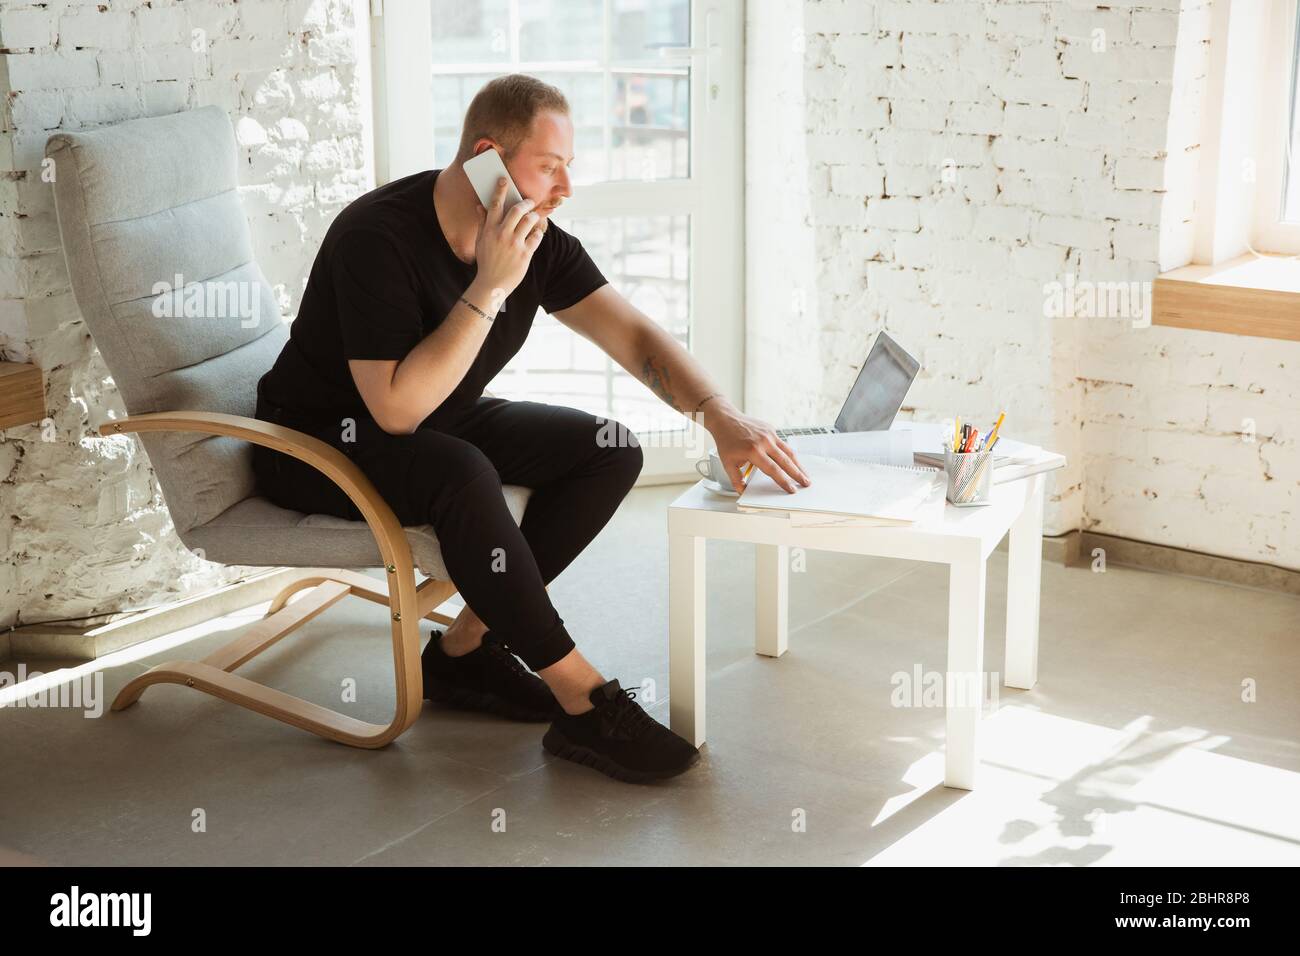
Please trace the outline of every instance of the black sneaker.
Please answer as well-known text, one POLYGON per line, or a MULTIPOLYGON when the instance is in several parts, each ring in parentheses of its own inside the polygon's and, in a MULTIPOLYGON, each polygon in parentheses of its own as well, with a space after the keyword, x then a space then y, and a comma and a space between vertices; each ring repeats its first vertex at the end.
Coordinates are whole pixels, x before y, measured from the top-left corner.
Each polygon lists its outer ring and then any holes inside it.
POLYGON ((553 755, 592 767, 614 778, 630 782, 643 782, 675 776, 692 766, 701 756, 698 749, 647 714, 635 700, 635 691, 623 690, 616 679, 611 681, 589 693, 594 709, 579 715, 569 715, 561 709, 543 739, 543 747, 553 755))
POLYGON ((484 711, 516 720, 540 722, 550 720, 562 711, 550 689, 543 680, 527 670, 503 642, 486 633, 481 646, 468 654, 455 657, 448 656, 441 648, 442 632, 435 629, 422 655, 424 694, 426 699, 457 708, 484 711))

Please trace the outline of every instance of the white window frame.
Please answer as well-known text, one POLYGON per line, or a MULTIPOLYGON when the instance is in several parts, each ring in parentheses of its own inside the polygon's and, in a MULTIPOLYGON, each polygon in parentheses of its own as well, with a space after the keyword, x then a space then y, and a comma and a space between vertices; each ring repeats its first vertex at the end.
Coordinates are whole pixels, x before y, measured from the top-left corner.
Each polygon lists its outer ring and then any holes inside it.
POLYGON ((1259 3, 1214 3, 1211 9, 1211 44, 1201 142, 1203 150, 1198 183, 1193 262, 1215 266, 1249 253, 1287 257, 1300 255, 1300 224, 1280 221, 1280 207, 1289 89, 1287 73, 1291 68, 1296 29, 1297 0, 1265 0, 1259 3))
MULTIPOLYGON (((739 407, 743 404, 744 340, 744 157, 743 71, 744 3, 725 0, 691 0, 691 47, 660 49, 663 62, 692 62, 690 178, 654 182, 626 181, 576 185, 565 203, 565 218, 689 214, 691 229, 689 320, 691 350, 723 392, 739 407)), ((370 26, 373 87, 374 161, 376 183, 381 184, 433 166, 434 121, 431 5, 423 0, 370 0, 370 26)), ((707 432, 670 442, 641 434, 645 458, 640 484, 698 478, 691 464, 709 444, 707 432)), ((517 67, 522 72, 556 69, 557 64, 525 65, 517 67)))
MULTIPOLYGON (((1268 38, 1268 53, 1261 92, 1260 157, 1255 205, 1254 249, 1265 251, 1300 254, 1300 222, 1280 220, 1280 211, 1285 175, 1286 142, 1291 126, 1290 85, 1293 81, 1298 12, 1296 0, 1274 0, 1275 19, 1268 38)), ((1300 175, 1300 163, 1294 163, 1293 172, 1300 175)))

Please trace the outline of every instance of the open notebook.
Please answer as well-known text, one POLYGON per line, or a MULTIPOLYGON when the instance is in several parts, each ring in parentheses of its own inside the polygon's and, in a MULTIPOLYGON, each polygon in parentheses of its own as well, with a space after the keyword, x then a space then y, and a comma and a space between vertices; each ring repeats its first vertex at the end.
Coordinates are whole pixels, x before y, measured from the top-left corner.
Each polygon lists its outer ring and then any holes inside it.
POLYGON ((755 470, 737 501, 739 511, 788 512, 792 523, 802 525, 847 524, 857 525, 908 524, 931 515, 935 505, 942 511, 943 487, 939 469, 889 465, 857 459, 800 454, 799 458, 813 483, 807 487, 797 485, 795 494, 786 493, 766 474, 755 470))

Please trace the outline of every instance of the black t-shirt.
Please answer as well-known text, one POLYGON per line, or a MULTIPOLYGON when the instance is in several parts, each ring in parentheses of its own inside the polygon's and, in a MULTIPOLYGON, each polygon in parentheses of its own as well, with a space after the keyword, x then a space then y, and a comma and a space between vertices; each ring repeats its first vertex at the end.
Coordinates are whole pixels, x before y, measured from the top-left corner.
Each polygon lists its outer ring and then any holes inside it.
MULTIPOLYGON (((348 359, 401 359, 444 320, 476 275, 478 265, 465 263, 454 254, 437 220, 433 199, 433 185, 440 170, 434 169, 404 177, 370 191, 349 204, 332 222, 314 261, 296 319, 291 323, 290 338, 273 366, 259 381, 259 390, 269 403, 309 418, 369 415, 350 373, 348 359)), ((550 313, 568 308, 608 282, 576 238, 550 222, 521 282, 507 297, 469 370, 435 413, 472 406, 487 385, 524 343, 539 305, 550 313)))

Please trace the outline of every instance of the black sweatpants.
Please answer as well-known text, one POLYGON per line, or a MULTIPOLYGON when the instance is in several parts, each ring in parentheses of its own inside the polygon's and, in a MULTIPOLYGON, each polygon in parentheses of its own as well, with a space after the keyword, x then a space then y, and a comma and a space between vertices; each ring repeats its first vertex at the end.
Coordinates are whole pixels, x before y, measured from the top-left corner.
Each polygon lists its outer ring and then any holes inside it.
MULTIPOLYGON (((368 477, 403 525, 433 525, 451 580, 471 610, 534 670, 552 665, 575 647, 545 588, 606 525, 642 470, 643 454, 631 433, 617 424, 570 407, 484 397, 468 408, 436 410, 412 435, 387 434, 368 415, 355 418, 355 436, 346 433, 344 420, 306 419, 271 405, 259 395, 256 418, 306 432, 345 452, 368 477), (510 515, 502 491, 503 483, 533 488, 520 525, 510 515)), ((360 511, 334 483, 303 461, 261 446, 254 446, 254 464, 259 492, 281 507, 360 520, 360 511)))

